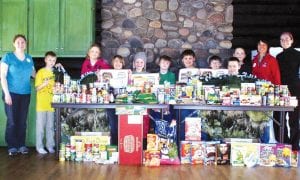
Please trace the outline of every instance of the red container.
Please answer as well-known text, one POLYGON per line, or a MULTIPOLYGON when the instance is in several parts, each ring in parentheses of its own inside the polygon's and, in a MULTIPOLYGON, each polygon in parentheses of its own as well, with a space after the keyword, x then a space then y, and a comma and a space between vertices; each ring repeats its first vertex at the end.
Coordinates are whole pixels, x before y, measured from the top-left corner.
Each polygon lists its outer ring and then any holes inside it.
POLYGON ((119 128, 119 164, 122 165, 140 165, 142 164, 143 142, 143 115, 119 115, 119 119, 118 124, 119 128))

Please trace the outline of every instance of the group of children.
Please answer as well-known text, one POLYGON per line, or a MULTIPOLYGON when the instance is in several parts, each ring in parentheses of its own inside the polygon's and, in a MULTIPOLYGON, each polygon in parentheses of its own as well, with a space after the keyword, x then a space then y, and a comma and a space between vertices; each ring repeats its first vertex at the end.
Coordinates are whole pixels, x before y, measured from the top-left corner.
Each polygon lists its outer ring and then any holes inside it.
MULTIPOLYGON (((46 129, 46 147, 49 153, 54 153, 54 110, 51 106, 52 96, 53 95, 52 88, 55 82, 54 74, 52 73, 53 67, 62 67, 61 63, 56 63, 56 53, 50 51, 45 54, 45 67, 41 68, 37 73, 35 83, 37 94, 37 99, 36 108, 37 112, 36 129, 36 151, 41 154, 46 154, 47 152, 44 147, 43 141, 44 137, 44 132, 46 129)), ((111 65, 104 59, 100 58, 101 54, 100 48, 97 44, 93 44, 88 51, 87 56, 82 65, 81 72, 82 75, 89 72, 97 72, 101 69, 109 69, 111 68, 117 70, 125 68, 125 61, 123 57, 119 55, 116 55, 112 58, 111 65)), ((159 59, 158 64, 160 68, 159 75, 160 77, 159 84, 163 84, 167 82, 174 85, 176 83, 175 74, 169 69, 172 64, 172 59, 166 55, 162 55, 159 59)), ((139 52, 134 55, 132 74, 140 73, 146 73, 147 55, 143 52, 139 52)), ((118 127, 114 108, 107 111, 111 133, 111 144, 117 144, 117 135, 118 127)), ((181 61, 184 68, 196 68, 195 62, 196 58, 194 51, 190 49, 184 50, 181 55, 181 61)), ((237 57, 232 57, 227 61, 228 73, 232 75, 239 75, 240 62, 237 57)), ((212 69, 219 69, 222 65, 221 58, 217 56, 213 56, 209 58, 209 64, 212 69)), ((149 118, 144 116, 144 130, 145 135, 149 129, 149 118)))
MULTIPOLYGON (((30 98, 30 77, 35 77, 35 85, 37 93, 37 97, 36 108, 37 112, 36 129, 36 148, 39 153, 44 154, 49 152, 54 154, 54 110, 51 106, 55 77, 53 71, 53 67, 63 67, 60 63, 56 63, 57 58, 55 53, 50 51, 45 54, 45 66, 39 70, 36 75, 31 56, 25 53, 27 39, 22 35, 16 35, 12 41, 16 51, 8 53, 2 58, 1 67, 1 84, 3 91, 3 100, 5 103, 5 110, 7 118, 7 124, 5 136, 8 147, 8 151, 9 155, 15 155, 18 153, 27 154, 29 151, 25 144, 26 120, 30 98), (46 151, 43 143, 45 130, 46 130, 46 151)), ((268 53, 268 44, 264 41, 260 40, 257 45, 258 54, 253 61, 245 61, 246 55, 244 48, 236 48, 232 57, 228 58, 227 65, 229 75, 236 75, 246 73, 255 75, 259 78, 268 80, 275 84, 280 84, 280 74, 283 83, 288 85, 292 95, 299 97, 299 81, 298 74, 300 62, 300 53, 293 49, 292 45, 294 40, 290 32, 282 33, 280 42, 284 50, 277 57, 279 61, 279 68, 276 59, 271 57, 268 53)), ((114 56, 110 64, 101 58, 101 51, 99 46, 95 44, 90 47, 87 57, 83 63, 81 73, 96 72, 102 69, 123 69, 125 66, 125 61, 123 57, 118 55, 114 56)), ((158 64, 160 68, 159 74, 160 78, 159 84, 167 82, 174 85, 176 81, 174 73, 169 70, 173 62, 169 56, 163 55, 159 59, 158 64)), ((299 105, 294 112, 290 115, 291 133, 290 142, 295 150, 299 150, 299 120, 299 105)), ((147 58, 145 52, 139 52, 134 56, 132 73, 146 73, 147 58)), ((192 69, 196 68, 196 60, 194 50, 188 49, 182 52, 181 57, 181 61, 183 68, 192 69)), ((108 116, 113 115, 109 117, 112 139, 113 144, 117 144, 117 123, 115 115, 112 109, 112 113, 108 111, 108 116)), ((220 57, 216 56, 209 57, 209 66, 213 69, 217 69, 222 67, 222 61, 220 57)), ((184 114, 190 112, 180 111, 184 114)), ((147 129, 143 132, 147 133, 147 129)), ((187 117, 182 115, 180 117, 187 117)))

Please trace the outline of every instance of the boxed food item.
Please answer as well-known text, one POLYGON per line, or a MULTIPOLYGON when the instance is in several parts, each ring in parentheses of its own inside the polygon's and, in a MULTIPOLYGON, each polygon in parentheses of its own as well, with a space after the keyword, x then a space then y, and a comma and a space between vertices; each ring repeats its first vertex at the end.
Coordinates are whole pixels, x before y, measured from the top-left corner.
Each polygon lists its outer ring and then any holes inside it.
POLYGON ((217 155, 217 145, 220 143, 216 141, 212 141, 210 142, 206 142, 206 152, 205 165, 216 165, 217 155))
POLYGON ((107 159, 111 162, 109 163, 113 164, 118 162, 118 147, 114 145, 108 145, 106 148, 107 154, 107 159))
POLYGON ((243 154, 245 151, 246 146, 244 145, 247 143, 239 142, 232 142, 231 145, 231 160, 230 158, 232 166, 244 166, 244 156, 243 154))
POLYGON ((290 167, 291 163, 291 145, 283 144, 277 144, 276 149, 276 166, 283 167, 290 167))
POLYGON ((261 100, 262 102, 262 97, 259 95, 251 95, 250 100, 250 105, 256 106, 260 106, 262 104, 261 100))
POLYGON ((200 141, 201 139, 201 118, 193 117, 186 117, 185 120, 185 140, 191 140, 200 141))
POLYGON ((143 142, 143 116, 141 115, 119 115, 118 127, 119 133, 119 164, 126 165, 138 165, 142 164, 142 160, 143 148, 142 146, 143 142))
POLYGON ((160 151, 154 150, 146 150, 144 153, 144 165, 147 166, 160 166, 160 151))
POLYGON ((229 92, 230 91, 231 102, 231 105, 240 105, 240 89, 238 88, 230 88, 229 92))
POLYGON ((298 151, 292 151, 291 162, 291 167, 299 167, 299 155, 298 151))
POLYGON ((256 94, 255 83, 241 83, 241 95, 249 95, 256 94))
POLYGON ((159 140, 157 135, 155 134, 147 134, 147 150, 156 150, 156 151, 158 150, 158 146, 159 140))
POLYGON ((259 165, 264 166, 275 166, 276 162, 276 144, 260 144, 260 156, 259 165))
POLYGON ((250 102, 251 96, 249 95, 240 95, 240 104, 241 106, 245 105, 243 106, 247 105, 251 105, 250 102))
POLYGON ((258 143, 245 143, 245 150, 243 155, 244 163, 247 167, 252 167, 256 166, 259 162, 260 152, 260 144, 258 143))
POLYGON ((206 144, 205 142, 195 141, 191 141, 191 163, 194 164, 201 164, 203 165, 205 161, 206 157, 206 144))
POLYGON ((181 151, 180 149, 181 153, 180 151, 181 157, 181 164, 191 164, 191 141, 181 141, 181 151))
POLYGON ((229 165, 230 163, 230 144, 228 143, 219 143, 221 144, 217 144, 217 165, 229 165))

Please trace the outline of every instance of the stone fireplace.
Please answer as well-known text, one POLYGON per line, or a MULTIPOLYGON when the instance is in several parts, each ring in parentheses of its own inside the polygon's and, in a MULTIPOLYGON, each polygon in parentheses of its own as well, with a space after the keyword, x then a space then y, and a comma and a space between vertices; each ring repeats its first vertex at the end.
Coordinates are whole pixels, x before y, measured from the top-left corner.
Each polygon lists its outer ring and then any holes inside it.
POLYGON ((147 71, 152 72, 157 71, 156 61, 160 55, 169 55, 174 61, 174 69, 179 68, 180 53, 185 49, 193 49, 196 54, 197 63, 199 67, 203 67, 207 66, 207 58, 211 55, 219 55, 224 60, 231 56, 232 51, 231 48, 232 44, 231 41, 233 37, 232 33, 233 11, 232 0, 103 0, 97 2, 97 11, 100 12, 96 17, 96 41, 102 44, 102 56, 109 60, 116 54, 122 55, 125 59, 127 68, 131 68, 133 56, 136 52, 143 51, 147 53, 147 71))

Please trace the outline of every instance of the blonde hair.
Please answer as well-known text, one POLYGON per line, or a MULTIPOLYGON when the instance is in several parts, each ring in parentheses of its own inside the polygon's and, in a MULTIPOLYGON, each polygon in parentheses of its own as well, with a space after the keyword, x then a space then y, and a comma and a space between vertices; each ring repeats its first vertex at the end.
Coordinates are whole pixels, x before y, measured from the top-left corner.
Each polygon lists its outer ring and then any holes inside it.
POLYGON ((86 59, 89 59, 90 58, 88 54, 89 54, 89 52, 93 47, 97 47, 99 50, 101 54, 101 49, 99 44, 95 43, 91 45, 88 50, 86 55, 86 59))

